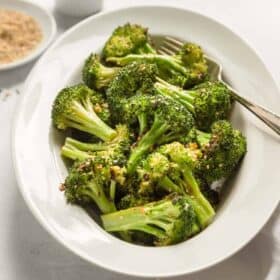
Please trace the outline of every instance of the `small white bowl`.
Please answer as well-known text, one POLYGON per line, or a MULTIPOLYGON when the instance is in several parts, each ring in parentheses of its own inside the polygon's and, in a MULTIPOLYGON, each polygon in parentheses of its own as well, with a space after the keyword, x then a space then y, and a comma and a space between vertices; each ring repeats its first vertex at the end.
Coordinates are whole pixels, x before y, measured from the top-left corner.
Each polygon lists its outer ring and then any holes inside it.
POLYGON ((56 33, 56 23, 54 18, 48 11, 36 4, 24 1, 16 0, 0 0, 0 9, 7 9, 22 12, 31 16, 37 21, 42 31, 43 35, 42 41, 39 44, 39 45, 26 56, 14 62, 5 64, 0 64, 0 70, 6 70, 14 68, 22 65, 27 63, 31 61, 40 55, 52 41, 56 33))

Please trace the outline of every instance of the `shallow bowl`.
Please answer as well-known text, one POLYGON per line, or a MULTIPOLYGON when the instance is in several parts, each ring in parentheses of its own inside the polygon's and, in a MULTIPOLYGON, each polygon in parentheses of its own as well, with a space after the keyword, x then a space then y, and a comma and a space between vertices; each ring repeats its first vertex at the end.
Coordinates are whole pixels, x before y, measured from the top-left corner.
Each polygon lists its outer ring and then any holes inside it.
POLYGON ((254 118, 237 104, 234 109, 232 117, 233 125, 244 133, 248 140, 248 151, 238 172, 228 184, 221 206, 213 223, 201 233, 189 240, 177 245, 161 248, 143 247, 124 242, 107 233, 81 208, 66 204, 63 194, 57 190, 66 175, 65 167, 59 156, 59 149, 63 141, 61 134, 53 130, 51 123, 51 106, 58 90, 67 85, 81 81, 80 72, 84 60, 90 52, 99 52, 105 41, 116 26, 129 22, 138 23, 150 28, 150 32, 155 35, 170 35, 200 44, 210 56, 215 58, 223 65, 225 78, 245 96, 266 106, 277 112, 279 108, 280 98, 278 90, 270 74, 253 49, 242 39, 222 24, 195 12, 175 8, 150 6, 129 8, 103 13, 89 18, 70 29, 47 51, 29 75, 14 126, 13 145, 14 163, 20 190, 31 211, 47 231, 66 247, 87 261, 113 271, 136 276, 153 277, 164 277, 188 274, 207 268, 231 256, 251 240, 266 223, 279 201, 279 189, 280 173, 275 171, 275 167, 279 166, 280 153, 279 140, 271 134, 254 118))

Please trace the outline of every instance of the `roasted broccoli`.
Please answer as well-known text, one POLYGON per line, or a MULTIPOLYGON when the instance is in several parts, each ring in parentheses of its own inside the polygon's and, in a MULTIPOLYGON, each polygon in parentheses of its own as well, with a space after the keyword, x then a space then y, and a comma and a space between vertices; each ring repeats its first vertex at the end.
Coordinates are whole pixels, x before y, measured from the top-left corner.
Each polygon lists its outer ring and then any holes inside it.
POLYGON ((158 78, 158 80, 155 84, 155 87, 158 93, 169 97, 179 102, 184 105, 187 109, 193 113, 197 127, 205 130, 209 129, 212 123, 218 120, 225 119, 229 116, 230 109, 232 104, 231 99, 231 95, 229 90, 223 83, 219 82, 205 82, 197 86, 190 90, 184 90, 176 86, 170 84, 161 79, 158 78))
POLYGON ((157 152, 153 153, 147 157, 142 165, 137 171, 142 179, 139 188, 140 193, 148 194, 164 190, 168 193, 176 192, 178 194, 185 195, 187 194, 192 196, 192 204, 198 216, 201 227, 207 226, 212 220, 215 214, 214 210, 208 201, 201 192, 198 182, 194 175, 195 164, 193 158, 189 155, 189 151, 179 142, 175 142, 161 146, 158 148, 157 152))
POLYGON ((205 133, 197 130, 197 140, 201 147, 202 156, 198 162, 197 171, 201 177, 206 179, 207 183, 210 184, 217 180, 223 178, 227 178, 237 166, 239 162, 246 152, 246 140, 240 131, 234 129, 228 121, 217 121, 212 125, 211 129, 211 133, 205 133))
POLYGON ((84 83, 89 87, 93 89, 99 90, 106 89, 112 80, 118 72, 120 68, 116 67, 108 67, 102 64, 98 55, 92 54, 86 59, 82 72, 82 75, 84 83))
POLYGON ((193 208, 186 197, 182 196, 174 196, 168 197, 160 201, 149 203, 142 206, 135 207, 100 216, 105 230, 111 232, 141 231, 149 234, 155 236, 154 244, 157 246, 162 246, 179 243, 187 239, 199 231, 199 227, 196 221, 196 216, 193 208))
POLYGON ((84 85, 81 84, 65 88, 59 92, 54 102, 52 110, 52 118, 54 126, 59 129, 64 130, 68 128, 74 128, 94 135, 105 141, 111 139, 116 136, 116 131, 107 125, 104 121, 108 121, 110 116, 107 103, 104 100, 101 95, 84 85))
POLYGON ((107 91, 107 97, 110 110, 111 110, 112 118, 115 122, 124 121, 123 106, 127 103, 127 99, 139 93, 152 94, 154 90, 153 86, 156 81, 157 69, 156 65, 139 62, 134 62, 129 64, 121 69, 113 80, 109 87, 107 91))
POLYGON ((69 172, 64 184, 65 190, 65 194, 66 198, 69 203, 87 204, 91 203, 95 203, 99 208, 102 213, 109 213, 117 210, 116 209, 114 201, 117 181, 116 180, 117 177, 113 177, 111 170, 113 167, 108 164, 102 157, 97 156, 93 158, 88 158, 83 161, 79 161, 75 162, 69 172))
POLYGON ((119 27, 115 29, 111 36, 105 44, 103 49, 102 54, 105 60, 111 57, 120 57, 125 56, 129 54, 135 53, 139 54, 146 53, 156 53, 155 49, 151 46, 147 28, 143 28, 141 25, 131 24, 128 23, 123 26, 119 26, 119 27))
POLYGON ((184 87, 189 87, 200 83, 204 81, 207 76, 208 68, 207 62, 205 58, 202 50, 201 47, 196 44, 192 43, 187 43, 182 46, 182 47, 176 55, 175 55, 182 63, 188 70, 188 74, 186 78, 185 79, 184 83, 176 82, 177 77, 172 76, 170 80, 168 80, 169 83, 184 87))
POLYGON ((190 44, 188 43, 183 46, 178 53, 172 56, 168 55, 156 54, 129 54, 125 56, 121 57, 109 57, 107 61, 120 66, 123 66, 135 61, 139 61, 143 62, 156 64, 158 66, 160 79, 161 78, 173 84, 183 87, 188 87, 192 86, 201 82, 206 78, 208 69, 207 64, 202 51, 200 47, 194 44, 190 44))
POLYGON ((246 152, 246 138, 227 121, 233 102, 230 90, 222 81, 209 81, 207 59, 200 46, 193 43, 186 43, 175 53, 170 37, 161 47, 158 53, 152 46, 147 29, 139 25, 129 23, 115 29, 105 45, 100 55, 92 53, 86 58, 82 71, 83 83, 64 88, 57 94, 52 107, 52 123, 57 130, 66 131, 65 140, 61 153, 69 170, 68 176, 60 187, 69 203, 80 205, 88 211, 97 211, 104 229, 115 234, 125 241, 148 246, 162 246, 174 244, 184 241, 206 228, 214 219, 219 201, 219 192, 215 188, 219 183, 223 184, 238 165, 246 152))
POLYGON ((126 113, 128 116, 127 118, 131 120, 139 121, 139 133, 140 137, 134 147, 132 148, 130 156, 128 160, 127 167, 128 173, 133 173, 136 169, 139 162, 144 155, 157 144, 157 141, 167 139, 172 140, 185 133, 191 129, 193 125, 193 120, 192 116, 186 108, 179 103, 159 95, 152 96, 146 95, 135 95, 127 102, 126 106, 127 108, 126 113))

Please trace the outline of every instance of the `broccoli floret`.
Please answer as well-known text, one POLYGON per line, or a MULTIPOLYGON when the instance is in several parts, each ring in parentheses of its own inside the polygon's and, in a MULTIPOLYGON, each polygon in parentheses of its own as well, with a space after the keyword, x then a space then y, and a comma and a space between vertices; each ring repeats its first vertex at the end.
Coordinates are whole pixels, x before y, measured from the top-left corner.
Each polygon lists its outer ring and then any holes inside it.
POLYGON ((167 157, 162 154, 158 152, 153 152, 139 164, 137 168, 137 172, 139 177, 139 185, 138 194, 146 196, 157 196, 164 191, 163 195, 167 193, 171 193, 175 192, 179 194, 185 194, 185 190, 181 187, 172 182, 170 178, 180 176, 180 172, 177 164, 170 161, 167 157))
POLYGON ((170 139, 168 140, 176 139, 180 134, 184 134, 192 128, 193 124, 193 120, 192 116, 186 108, 181 104, 163 96, 157 95, 153 96, 145 95, 137 95, 130 98, 131 99, 127 102, 128 114, 131 119, 140 120, 140 132, 144 131, 133 148, 132 149, 127 165, 128 174, 133 173, 136 169, 137 165, 143 156, 152 148, 156 145, 159 140, 170 139))
POLYGON ((123 108, 124 104, 126 104, 128 98, 137 94, 138 93, 153 94, 153 85, 156 81, 157 69, 156 65, 139 62, 134 62, 126 66, 121 69, 113 80, 109 87, 107 91, 107 97, 110 110, 112 114, 112 118, 115 122, 124 121, 123 108))
POLYGON ((59 92, 53 104, 52 113, 52 118, 54 126, 59 129, 64 130, 68 128, 74 128, 94 135, 105 141, 112 139, 116 135, 116 131, 107 125, 104 121, 108 120, 110 116, 107 103, 104 100, 98 93, 84 85, 80 84, 65 88, 59 92))
MULTIPOLYGON (((157 151, 169 158, 173 162, 177 164, 181 174, 180 178, 183 178, 183 181, 178 181, 183 185, 186 192, 193 196, 201 205, 210 216, 213 217, 215 213, 213 209, 207 200, 203 195, 200 190, 198 183, 194 176, 195 163, 193 159, 190 155, 188 150, 181 143, 177 142, 172 143, 161 146, 157 151)), ((177 175, 175 180, 180 179, 177 175)))
POLYGON ((65 190, 65 194, 66 198, 69 203, 80 204, 85 204, 94 203, 98 206, 102 213, 109 213, 117 210, 114 203, 115 194, 116 182, 113 177, 112 179, 111 172, 111 167, 107 164, 105 160, 99 157, 89 158, 83 161, 75 162, 70 170, 69 174, 66 179, 64 184, 65 190))
POLYGON ((111 36, 105 44, 102 53, 103 57, 106 59, 110 57, 121 57, 133 53, 157 53, 154 49, 150 44, 148 34, 148 29, 136 24, 130 24, 128 23, 123 26, 119 26, 119 27, 115 29, 111 36))
POLYGON ((134 61, 140 61, 148 63, 153 63, 157 65, 159 70, 159 75, 162 79, 167 81, 172 84, 182 87, 189 87, 200 83, 204 81, 207 76, 207 62, 204 57, 202 50, 199 46, 192 43, 186 43, 175 55, 149 54, 129 54, 125 56, 121 57, 110 57, 106 60, 119 66, 123 66, 134 61))
POLYGON ((100 90, 106 89, 112 80, 118 72, 120 68, 116 67, 107 67, 103 65, 100 61, 100 59, 97 54, 92 54, 86 59, 82 72, 83 80, 85 84, 89 87, 93 89, 100 90))
POLYGON ((154 244, 157 246, 164 246, 179 243, 189 238, 199 231, 199 228, 196 222, 196 216, 194 211, 187 198, 180 196, 171 196, 173 197, 168 197, 163 200, 146 204, 142 206, 130 208, 100 216, 105 230, 109 232, 124 231, 124 232, 132 230, 144 232, 154 236, 155 238, 154 244))
POLYGON ((158 78, 158 80, 155 85, 157 92, 161 94, 171 98, 179 102, 185 106, 194 116, 197 127, 201 129, 206 130, 210 127, 212 123, 218 120, 225 119, 228 117, 232 104, 230 91, 223 83, 219 82, 206 82, 199 85, 190 90, 184 90, 176 86, 170 84, 158 78))
POLYGON ((131 140, 131 136, 127 126, 123 125, 116 125, 116 136, 111 140, 105 142, 91 143, 87 143, 76 140, 70 137, 67 137, 64 145, 62 148, 61 153, 64 157, 69 158, 73 160, 84 160, 89 157, 93 159, 96 155, 101 156, 107 160, 110 164, 115 165, 124 166, 126 162, 130 149, 131 140))
POLYGON ((204 81, 207 76, 208 66, 202 50, 201 47, 196 44, 192 43, 185 43, 176 55, 182 62, 184 66, 188 69, 188 75, 184 82, 173 82, 171 77, 171 80, 168 80, 169 83, 177 85, 184 87, 189 87, 200 83, 204 81))
POLYGON ((198 133, 197 140, 201 147, 202 156, 198 162, 197 169, 198 173, 201 177, 206 179, 207 183, 210 184, 222 178, 227 178, 237 166, 239 162, 246 152, 246 140, 240 131, 234 129, 228 121, 222 120, 214 123, 211 128, 211 133, 205 133, 200 131, 196 132, 198 133))
POLYGON ((189 201, 192 205, 197 215, 201 227, 203 228, 211 222, 214 216, 215 212, 211 205, 201 192, 198 182, 194 175, 194 167, 193 158, 189 155, 189 151, 184 146, 178 142, 173 142, 173 143, 162 146, 155 152, 149 155, 138 169, 138 173, 141 179, 141 183, 139 185, 139 190, 140 194, 150 195, 163 190, 167 193, 176 193, 182 195, 190 195, 193 199, 189 201))

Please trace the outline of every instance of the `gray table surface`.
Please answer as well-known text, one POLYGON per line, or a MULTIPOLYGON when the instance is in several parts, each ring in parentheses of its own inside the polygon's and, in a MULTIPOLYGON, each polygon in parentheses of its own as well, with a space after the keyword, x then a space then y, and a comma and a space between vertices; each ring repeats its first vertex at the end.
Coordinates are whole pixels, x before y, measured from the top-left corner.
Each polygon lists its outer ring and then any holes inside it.
MULTIPOLYGON (((85 279, 135 279, 103 270, 84 261, 71 253, 54 240, 39 224, 32 215, 25 204, 18 190, 11 159, 11 134, 13 117, 18 108, 17 103, 21 93, 22 85, 34 63, 31 63, 18 69, 0 73, 0 125, 1 129, 0 152, 0 180, 1 184, 0 207, 0 279, 7 280, 60 280, 65 279, 70 280, 85 279)), ((280 78, 279 64, 280 60, 280 18, 279 14, 280 8, 279 0, 249 0, 245 1, 239 0, 231 1, 217 0, 207 1, 203 0, 173 1, 163 1, 104 0, 104 10, 132 5, 149 4, 158 4, 178 6, 195 10, 208 15, 224 23, 245 38, 258 52, 279 84, 280 78)), ((217 280, 222 279, 233 280, 237 279, 246 280, 280 280, 280 210, 278 206, 278 209, 265 227, 246 247, 229 259, 218 265, 205 271, 186 277, 180 277, 175 279, 217 280)), ((81 19, 63 16, 54 10, 54 0, 31 0, 40 3, 55 14, 57 22, 59 35, 81 19)))

